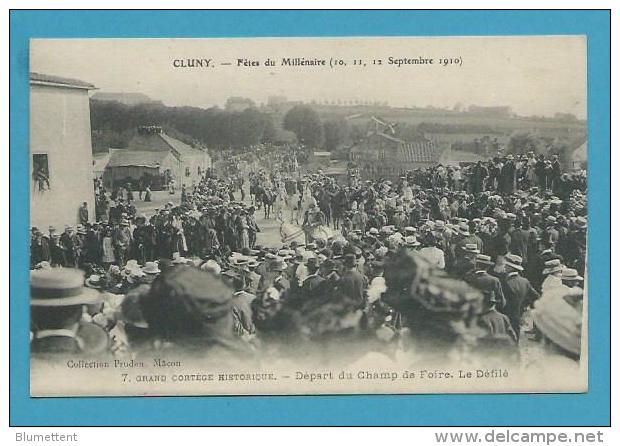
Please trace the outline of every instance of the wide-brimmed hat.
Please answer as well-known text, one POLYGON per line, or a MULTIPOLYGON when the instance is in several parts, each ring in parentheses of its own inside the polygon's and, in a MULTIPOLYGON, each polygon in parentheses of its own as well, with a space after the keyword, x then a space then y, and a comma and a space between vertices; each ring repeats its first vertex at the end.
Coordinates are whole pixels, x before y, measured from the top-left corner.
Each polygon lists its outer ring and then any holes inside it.
POLYGON ((89 288, 98 289, 103 289, 105 286, 105 281, 102 276, 101 276, 97 274, 91 274, 85 281, 85 286, 89 288))
POLYGON ((551 273, 559 272, 563 270, 563 266, 560 261, 559 259, 551 259, 553 260, 546 261, 544 264, 544 268, 542 272, 543 275, 553 274, 551 273))
POLYGON ((238 255, 234 256, 230 256, 229 261, 232 266, 238 267, 242 267, 247 265, 249 260, 246 256, 238 255))
POLYGON ((574 222, 575 227, 578 229, 587 229, 587 219, 583 217, 577 217, 574 222))
POLYGON ((569 268, 565 268, 562 270, 562 274, 561 279, 564 281, 583 281, 583 277, 579 275, 576 269, 569 268))
POLYGON ((580 355, 581 351, 581 342, 582 312, 579 306, 573 306, 565 298, 543 298, 537 301, 536 306, 533 312, 533 320, 536 327, 543 335, 555 344, 573 355, 580 355))
POLYGON ((210 271, 216 275, 219 275, 221 272, 221 267, 216 260, 212 259, 209 259, 200 266, 200 269, 206 271, 210 271))
POLYGON ((366 234, 368 236, 374 236, 379 234, 379 230, 377 228, 373 227, 372 226, 366 234))
POLYGON ((495 265, 493 261, 492 261, 490 256, 483 254, 477 254, 475 261, 478 264, 489 266, 495 265))
POLYGON ((46 269, 34 270, 30 272, 31 302, 31 306, 46 306, 55 307, 64 306, 97 304, 103 302, 99 292, 93 289, 84 286, 84 273, 80 270, 69 268, 63 268, 61 269, 46 269))
POLYGON ((434 223, 434 230, 439 231, 443 231, 445 228, 445 222, 442 220, 436 220, 434 223))
POLYGON ((173 256, 172 263, 175 264, 186 264, 188 260, 188 259, 180 255, 180 253, 176 252, 172 254, 174 255, 173 256))
POLYGON ((144 268, 142 268, 142 271, 147 274, 156 274, 161 273, 161 271, 158 266, 157 262, 146 262, 144 268))
POLYGON ((415 236, 406 236, 404 240, 406 246, 411 247, 415 247, 420 246, 420 243, 415 236))
POLYGON ((469 228, 468 224, 466 222, 462 222, 458 225, 457 229, 460 234, 465 236, 469 236, 470 235, 469 228))
POLYGON ((468 243, 463 247, 463 251, 474 254, 480 254, 480 251, 475 243, 468 243))
POLYGON ((523 271, 522 262, 522 257, 519 256, 514 254, 507 254, 505 257, 505 264, 510 267, 514 269, 519 271, 523 271))
POLYGON ((260 264, 256 258, 250 258, 248 261, 247 265, 249 268, 258 267, 260 264))
POLYGON ((404 228, 405 233, 413 233, 417 232, 417 229, 415 227, 411 226, 408 226, 404 228))

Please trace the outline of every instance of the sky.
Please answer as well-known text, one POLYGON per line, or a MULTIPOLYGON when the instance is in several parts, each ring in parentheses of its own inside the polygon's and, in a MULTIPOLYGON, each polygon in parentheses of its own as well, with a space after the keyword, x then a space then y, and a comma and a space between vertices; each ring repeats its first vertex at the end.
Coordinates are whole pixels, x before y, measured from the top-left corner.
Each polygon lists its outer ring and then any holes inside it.
POLYGON ((312 101, 335 100, 362 100, 386 102, 393 106, 451 108, 455 105, 511 106, 517 114, 552 116, 556 113, 571 113, 582 119, 586 119, 586 39, 582 36, 517 37, 337 38, 169 39, 32 39, 30 50, 30 71, 79 79, 94 84, 101 92, 138 92, 171 106, 193 106, 200 107, 223 106, 229 96, 251 97, 257 104, 265 102, 269 96, 284 95, 290 100, 312 101), (327 66, 281 66, 282 58, 323 59, 327 66), (190 59, 211 59, 210 66, 201 68, 174 67, 190 59), (389 64, 390 59, 433 59, 433 64, 389 64), (238 58, 256 61, 258 66, 238 65, 238 58), (330 67, 330 60, 340 60, 347 64, 330 67), (439 61, 445 58, 458 61, 444 66, 439 61), (276 62, 275 66, 265 66, 267 58, 276 62))

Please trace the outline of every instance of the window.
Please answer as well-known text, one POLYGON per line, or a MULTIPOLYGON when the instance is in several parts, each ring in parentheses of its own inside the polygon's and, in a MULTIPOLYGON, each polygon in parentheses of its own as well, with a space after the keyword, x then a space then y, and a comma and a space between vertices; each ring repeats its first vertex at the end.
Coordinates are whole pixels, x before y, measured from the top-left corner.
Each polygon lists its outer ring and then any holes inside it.
POLYGON ((32 179, 34 183, 36 189, 40 192, 50 189, 49 175, 48 154, 32 154, 32 179))
POLYGON ((188 177, 191 175, 190 168, 191 167, 186 167, 185 172, 185 176, 188 177))

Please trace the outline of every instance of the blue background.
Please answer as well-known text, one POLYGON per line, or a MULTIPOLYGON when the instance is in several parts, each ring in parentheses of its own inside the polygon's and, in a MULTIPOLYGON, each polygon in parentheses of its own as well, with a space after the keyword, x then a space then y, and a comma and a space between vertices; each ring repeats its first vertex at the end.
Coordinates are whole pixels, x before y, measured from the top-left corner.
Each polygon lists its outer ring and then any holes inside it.
POLYGON ((10 18, 10 129, 11 133, 10 156, 10 280, 11 311, 10 316, 10 425, 397 425, 608 425, 610 421, 610 78, 610 20, 608 11, 319 11, 305 12, 283 11, 12 11, 10 18), (409 36, 458 35, 524 35, 529 34, 580 34, 588 37, 589 205, 589 285, 590 289, 589 390, 587 394, 540 395, 431 395, 387 396, 227 397, 129 398, 76 398, 34 399, 29 397, 29 364, 28 341, 29 314, 28 259, 29 252, 28 75, 29 38, 40 37, 207 37, 296 36, 409 36))

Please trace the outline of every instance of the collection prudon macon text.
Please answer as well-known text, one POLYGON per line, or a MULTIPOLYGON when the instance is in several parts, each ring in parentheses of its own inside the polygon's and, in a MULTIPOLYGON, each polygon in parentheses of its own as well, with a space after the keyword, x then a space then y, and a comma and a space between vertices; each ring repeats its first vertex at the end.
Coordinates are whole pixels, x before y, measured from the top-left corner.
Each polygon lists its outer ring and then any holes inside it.
POLYGON ((385 58, 375 58, 371 59, 359 58, 355 58, 347 59, 338 57, 322 58, 290 57, 280 58, 269 58, 262 60, 247 58, 238 58, 230 60, 218 61, 212 58, 193 58, 173 59, 171 63, 174 68, 196 69, 213 68, 217 66, 233 66, 245 68, 260 67, 273 67, 277 66, 288 67, 333 67, 356 66, 360 67, 371 66, 380 66, 385 65, 399 67, 410 65, 443 66, 461 66, 463 62, 463 58, 459 56, 449 57, 428 57, 424 56, 408 57, 397 57, 389 56, 385 58))

